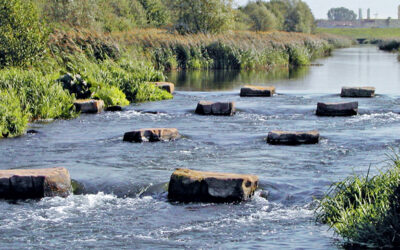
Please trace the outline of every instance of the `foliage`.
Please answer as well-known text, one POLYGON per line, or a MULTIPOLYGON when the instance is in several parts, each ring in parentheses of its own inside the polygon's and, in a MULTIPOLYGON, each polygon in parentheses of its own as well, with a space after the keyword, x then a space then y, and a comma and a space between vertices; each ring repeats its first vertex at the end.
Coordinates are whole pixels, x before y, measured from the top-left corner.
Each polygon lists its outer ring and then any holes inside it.
POLYGON ((232 23, 234 18, 232 8, 232 4, 230 0, 199 0, 195 1, 179 0, 175 0, 172 8, 176 11, 178 19, 175 25, 176 30, 181 34, 192 33, 219 33, 227 29, 232 23))
POLYGON ((315 28, 315 19, 308 5, 300 0, 296 1, 291 1, 290 4, 289 10, 285 18, 284 27, 285 31, 292 32, 297 32, 310 33, 314 32, 315 28))
POLYGON ((278 28, 278 21, 274 14, 263 4, 260 2, 249 2, 242 10, 248 17, 248 21, 250 24, 252 30, 257 31, 264 31, 273 30, 278 28))
POLYGON ((400 188, 400 159, 398 155, 394 155, 391 159, 393 163, 390 169, 371 178, 368 173, 366 177, 356 176, 350 177, 342 181, 334 184, 326 196, 320 201, 320 205, 317 211, 317 217, 319 221, 327 224, 332 227, 334 231, 345 239, 346 243, 376 248, 391 247, 395 248, 400 246, 400 188))
POLYGON ((167 24, 169 18, 169 14, 167 9, 165 5, 164 6, 161 0, 139 0, 145 10, 147 18, 147 23, 154 26, 154 27, 158 27, 167 24))
POLYGON ((11 66, 22 66, 33 62, 41 58, 45 52, 47 36, 46 28, 40 23, 37 8, 32 4, 31 0, 0 0, 0 67, 11 66))
POLYGON ((58 78, 51 75, 44 76, 41 72, 34 70, 8 69, 0 72, 0 89, 7 90, 15 90, 20 102, 22 110, 28 113, 31 120, 40 119, 70 118, 74 116, 73 109, 73 98, 65 91, 63 89, 59 83, 54 80, 58 78))
POLYGON ((118 88, 114 86, 103 86, 96 90, 93 97, 97 99, 99 99, 103 100, 106 107, 115 106, 125 106, 129 105, 129 101, 126 99, 126 95, 118 88))
POLYGON ((247 31, 239 31, 215 35, 200 34, 182 35, 168 33, 162 30, 149 29, 145 31, 134 31, 127 33, 115 35, 114 39, 122 41, 125 46, 143 48, 145 54, 150 54, 151 58, 158 69, 170 69, 172 65, 181 69, 241 69, 270 68, 276 66, 290 66, 288 48, 296 48, 296 52, 291 53, 291 62, 297 62, 294 64, 309 64, 309 62, 319 56, 329 55, 332 48, 348 46, 352 44, 350 39, 331 35, 322 37, 297 33, 277 32, 279 31, 267 32, 260 32, 256 33, 247 31), (297 60, 295 56, 303 56, 302 60, 297 60))
POLYGON ((28 114, 22 109, 20 104, 19 99, 16 93, 13 89, 0 89, 0 137, 11 137, 19 135, 25 132, 28 122, 28 114))
POLYGON ((351 10, 344 7, 339 7, 341 8, 331 8, 328 12, 328 18, 329 20, 340 21, 349 21, 356 20, 357 18, 357 16, 355 12, 351 10))

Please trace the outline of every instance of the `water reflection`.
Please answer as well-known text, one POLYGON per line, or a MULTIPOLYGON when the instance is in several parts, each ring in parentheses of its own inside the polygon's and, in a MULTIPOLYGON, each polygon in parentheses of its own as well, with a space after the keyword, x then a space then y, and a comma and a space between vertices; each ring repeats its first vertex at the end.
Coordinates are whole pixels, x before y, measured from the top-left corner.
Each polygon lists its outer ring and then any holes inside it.
POLYGON ((167 74, 168 80, 175 83, 178 90, 191 91, 206 91, 227 90, 231 90, 247 84, 251 84, 268 85, 268 83, 278 80, 286 79, 286 80, 302 78, 308 74, 310 68, 306 67, 288 68, 284 67, 282 68, 278 68, 268 71, 251 71, 229 70, 205 71, 175 71, 167 74))
POLYGON ((168 74, 168 80, 172 82, 176 83, 177 90, 192 91, 206 91, 235 90, 246 84, 263 85, 274 85, 279 93, 308 94, 338 94, 343 86, 375 86, 378 94, 400 94, 400 67, 396 54, 379 51, 376 47, 370 46, 360 46, 357 47, 335 50, 332 57, 318 59, 314 62, 314 66, 291 69, 285 68, 278 68, 271 71, 206 71, 172 72, 168 74))

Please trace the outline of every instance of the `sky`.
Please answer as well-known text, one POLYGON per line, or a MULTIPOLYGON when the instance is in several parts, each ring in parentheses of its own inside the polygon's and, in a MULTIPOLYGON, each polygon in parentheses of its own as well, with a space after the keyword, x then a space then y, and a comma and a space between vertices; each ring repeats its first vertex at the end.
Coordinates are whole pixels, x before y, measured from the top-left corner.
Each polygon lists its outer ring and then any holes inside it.
MULTIPOLYGON (((371 18, 375 18, 377 13, 377 18, 383 18, 385 19, 389 17, 396 18, 398 17, 397 12, 398 8, 397 8, 400 4, 400 0, 302 0, 310 6, 314 15, 318 19, 327 19, 327 13, 330 8, 335 7, 345 7, 350 9, 354 11, 358 16, 358 9, 361 8, 363 9, 363 17, 365 18, 367 15, 367 9, 370 8, 371 10, 371 18)), ((240 5, 245 5, 249 0, 235 0, 240 5)))

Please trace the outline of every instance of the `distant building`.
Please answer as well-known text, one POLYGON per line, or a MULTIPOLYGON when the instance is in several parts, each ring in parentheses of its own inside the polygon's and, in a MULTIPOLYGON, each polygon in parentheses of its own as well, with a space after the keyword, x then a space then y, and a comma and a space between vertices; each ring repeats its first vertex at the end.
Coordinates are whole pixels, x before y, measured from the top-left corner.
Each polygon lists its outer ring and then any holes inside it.
POLYGON ((367 10, 367 19, 370 20, 371 18, 371 11, 369 7, 367 10))
POLYGON ((400 21, 400 6, 399 4, 398 11, 398 18, 400 21))
POLYGON ((363 9, 359 8, 359 20, 362 20, 363 19, 362 10, 363 9))

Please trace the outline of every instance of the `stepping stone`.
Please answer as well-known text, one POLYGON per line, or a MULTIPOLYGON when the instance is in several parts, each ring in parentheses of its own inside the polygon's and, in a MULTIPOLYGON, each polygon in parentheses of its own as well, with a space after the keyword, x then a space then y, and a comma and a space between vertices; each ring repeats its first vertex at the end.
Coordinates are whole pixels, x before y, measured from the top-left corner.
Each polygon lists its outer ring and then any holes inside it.
POLYGON ((316 144, 319 142, 319 138, 320 136, 318 131, 299 132, 279 131, 272 131, 268 133, 267 141, 269 144, 280 145, 290 145, 311 144, 316 144))
POLYGON ((125 133, 123 140, 123 141, 132 142, 139 142, 137 143, 146 142, 150 142, 169 141, 173 140, 178 139, 181 137, 177 129, 175 128, 149 128, 147 129, 142 129, 129 132, 125 133))
POLYGON ((216 102, 200 101, 197 106, 195 113, 201 115, 209 115, 226 116, 230 116, 234 115, 236 111, 234 102, 216 102))
POLYGON ((169 82, 155 82, 154 84, 158 87, 172 94, 174 93, 174 84, 169 82))
POLYGON ((272 97, 275 92, 275 87, 270 86, 266 87, 258 86, 247 85, 242 88, 241 87, 240 96, 243 97, 272 97))
POLYGON ((226 173, 206 172, 184 169, 176 169, 171 176, 168 191, 168 197, 171 201, 190 202, 238 202, 247 200, 252 197, 258 186, 258 177, 253 175, 237 174, 226 173))
POLYGON ((53 196, 67 197, 72 191, 70 175, 67 169, 63 168, 50 168, 46 169, 27 169, 5 170, 0 170, 0 199, 34 199, 46 197, 55 197, 53 196))
POLYGON ((110 112, 114 112, 121 111, 123 110, 121 106, 109 106, 111 107, 107 107, 105 110, 105 111, 110 112))
POLYGON ((374 97, 375 95, 375 88, 373 87, 343 87, 341 91, 341 97, 374 97))
POLYGON ((90 99, 88 100, 77 100, 74 102, 74 106, 75 106, 77 112, 86 113, 100 113, 103 111, 104 107, 104 102, 101 100, 96 100, 90 99))
POLYGON ((357 115, 358 113, 358 102, 344 102, 342 103, 318 103, 317 108, 316 115, 321 116, 350 116, 357 115))

